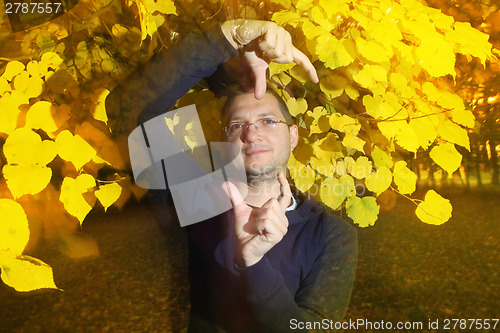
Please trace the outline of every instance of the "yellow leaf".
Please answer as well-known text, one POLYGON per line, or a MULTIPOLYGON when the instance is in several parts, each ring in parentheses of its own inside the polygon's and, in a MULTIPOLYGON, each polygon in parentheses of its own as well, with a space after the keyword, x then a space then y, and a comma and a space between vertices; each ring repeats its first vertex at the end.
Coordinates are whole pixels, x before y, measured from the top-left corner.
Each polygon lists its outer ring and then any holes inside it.
POLYGON ((339 181, 342 186, 343 186, 344 190, 347 195, 347 197, 351 197, 356 195, 356 191, 354 179, 349 175, 348 174, 344 174, 340 176, 339 181))
POLYGON ((331 19, 336 18, 339 14, 346 15, 350 10, 348 5, 345 0, 319 0, 319 3, 330 20, 331 19))
POLYGON ((45 101, 40 101, 32 105, 28 111, 26 115, 26 127, 34 129, 41 129, 48 133, 52 133, 58 130, 60 126, 64 124, 70 117, 69 113, 63 108, 59 108, 49 102, 45 101))
POLYGON ((63 60, 57 53, 53 52, 47 52, 42 55, 40 63, 41 62, 43 65, 51 68, 56 69, 62 64, 63 60))
POLYGON ((178 114, 177 113, 172 117, 174 118, 169 117, 165 117, 165 119, 167 126, 172 133, 175 133, 175 126, 179 124, 180 122, 180 118, 178 114))
POLYGON ((91 109, 93 117, 97 120, 101 121, 107 124, 108 120, 108 119, 105 106, 105 102, 106 98, 110 91, 104 88, 101 88, 96 91, 96 95, 93 98, 94 104, 91 109))
POLYGON ((473 113, 469 110, 456 110, 458 109, 451 111, 451 117, 454 122, 458 124, 469 128, 473 128, 475 123, 475 117, 473 113))
POLYGON ((300 114, 302 114, 306 112, 308 108, 307 103, 307 101, 303 98, 294 99, 296 98, 290 98, 290 99, 286 101, 286 104, 290 113, 293 117, 297 117, 300 114))
POLYGON ((287 23, 295 28, 298 24, 300 22, 305 20, 298 14, 294 12, 287 10, 282 10, 278 12, 275 12, 272 16, 272 21, 274 21, 277 25, 281 26, 285 26, 287 23))
POLYGON ((462 160, 462 156, 456 149, 454 144, 446 142, 447 143, 441 143, 433 148, 430 153, 430 156, 437 164, 451 175, 455 171, 459 168, 462 160))
POLYGON ((39 96, 42 92, 44 83, 40 77, 29 77, 28 72, 23 72, 14 78, 14 88, 18 91, 23 93, 27 98, 31 98, 39 96))
POLYGON ((324 14, 326 14, 317 6, 313 6, 309 12, 309 16, 312 20, 313 21, 318 24, 324 29, 327 31, 331 31, 334 27, 334 26, 331 21, 326 18, 324 14))
POLYGON ((290 75, 297 80, 303 84, 304 84, 309 81, 309 77, 305 70, 304 70, 302 66, 298 65, 295 65, 294 67, 289 70, 290 75))
POLYGON ((313 117, 313 120, 310 126, 310 132, 311 134, 318 133, 324 133, 331 129, 330 128, 329 121, 327 116, 327 112, 325 108, 321 106, 317 106, 319 107, 314 108, 313 112, 308 113, 309 116, 313 117))
POLYGON ((33 77, 37 77, 39 78, 44 77, 47 73, 48 69, 47 64, 42 63, 37 61, 30 61, 27 65, 26 67, 26 71, 33 77))
POLYGON ((177 13, 175 5, 173 1, 171 0, 158 0, 156 3, 156 10, 157 10, 162 13, 167 15, 172 14, 178 15, 177 14, 177 13))
POLYGON ((347 214, 353 221, 361 227, 365 227, 373 225, 375 222, 377 220, 380 208, 376 201, 374 197, 369 196, 361 198, 354 196, 349 199, 346 204, 346 210, 347 214))
POLYGON ((80 222, 81 225, 86 216, 91 211, 92 207, 85 199, 83 195, 85 193, 91 188, 95 187, 95 180, 90 174, 80 174, 77 178, 65 177, 62 184, 61 189, 60 200, 68 213, 76 217, 80 222))
POLYGON ((117 23, 118 24, 114 24, 111 31, 112 31, 113 36, 120 37, 124 36, 127 34, 128 30, 128 28, 122 25, 117 23))
POLYGON ((5 78, 1 77, 0 78, 0 97, 6 93, 12 91, 11 87, 9 83, 5 78))
POLYGON ((353 46, 351 44, 353 42, 346 39, 339 40, 334 36, 328 33, 324 33, 318 37, 316 49, 316 53, 321 61, 324 62, 326 67, 333 69, 344 66, 348 65, 354 61, 354 58, 351 54, 353 46))
POLYGON ((337 75, 329 75, 324 77, 320 81, 320 88, 322 92, 324 92, 327 97, 331 99, 335 98, 339 96, 344 92, 344 88, 347 84, 347 80, 343 76, 337 75))
POLYGON ((41 165, 5 165, 2 170, 5 179, 8 187, 15 199, 16 199, 26 194, 34 195, 42 191, 50 182, 52 175, 52 169, 41 165))
POLYGON ((96 156, 96 150, 81 137, 82 136, 77 135, 73 136, 72 132, 65 130, 60 132, 56 138, 55 142, 57 146, 57 151, 60 157, 65 160, 70 162, 74 165, 77 170, 79 170, 89 161, 96 156))
POLYGON ((345 93, 353 100, 356 100, 360 95, 359 91, 355 88, 354 87, 349 85, 344 88, 345 93))
POLYGON ((390 76, 390 82, 393 87, 397 90, 402 90, 407 87, 407 84, 408 82, 405 76, 401 74, 396 72, 397 73, 392 73, 390 76))
POLYGON ((278 73, 280 74, 276 74, 273 78, 276 82, 278 82, 283 86, 287 86, 291 81, 291 77, 288 75, 284 73, 278 73))
POLYGON ((419 204, 415 212, 418 218, 422 221, 429 224, 438 225, 442 224, 448 221, 452 214, 452 206, 449 201, 441 196, 433 190, 429 190, 426 194, 424 201, 419 204))
POLYGON ((372 162, 365 156, 360 156, 354 163, 354 161, 348 164, 348 172, 353 176, 358 179, 362 179, 369 175, 372 171, 372 162))
POLYGON ((456 75, 454 67, 455 67, 455 54, 449 43, 439 35, 440 39, 427 38, 423 39, 421 45, 416 50, 416 55, 420 60, 420 64, 431 76, 436 77, 444 76, 450 74, 454 76, 456 75))
POLYGON ((329 123, 331 127, 335 130, 343 132, 347 134, 358 135, 361 126, 358 120, 347 115, 342 115, 338 113, 333 113, 329 119, 329 123))
POLYGON ((374 83, 381 82, 387 82, 387 71, 383 67, 376 65, 365 65, 362 70, 357 73, 353 75, 353 78, 357 83, 366 88, 370 88, 376 84, 374 83))
POLYGON ((27 128, 19 128, 14 131, 7 139, 3 147, 4 154, 9 164, 33 165, 38 164, 44 166, 52 161, 56 155, 56 148, 54 142, 47 140, 42 141, 38 134, 27 128))
POLYGON ((344 187, 337 178, 328 177, 323 181, 322 181, 319 193, 321 201, 326 205, 331 208, 335 210, 339 208, 342 204, 346 198, 348 193, 344 187))
POLYGON ((325 29, 321 27, 316 25, 310 21, 309 20, 305 20, 302 26, 302 29, 307 40, 312 40, 317 37, 328 32, 325 29))
POLYGON ((414 133, 419 133, 416 137, 417 141, 418 141, 418 145, 422 146, 422 148, 427 149, 431 143, 433 143, 437 136, 437 132, 435 126, 431 120, 427 117, 419 117, 421 118, 410 119, 409 125, 412 129, 414 133))
POLYGON ((351 134, 352 133, 347 133, 344 138, 342 142, 342 144, 346 147, 355 149, 362 152, 364 151, 363 148, 365 144, 365 141, 364 141, 358 137, 351 134))
POLYGON ((372 155, 371 155, 375 165, 379 168, 383 167, 387 167, 388 169, 392 168, 393 164, 393 161, 391 155, 383 150, 377 146, 375 146, 372 151, 372 155))
POLYGON ((417 176, 406 166, 406 162, 402 161, 395 162, 393 173, 394 181, 397 186, 399 191, 403 194, 410 194, 414 192, 416 188, 417 176))
POLYGON ((186 123, 185 129, 186 135, 184 136, 184 140, 191 150, 194 150, 195 147, 200 145, 200 143, 196 134, 196 130, 193 130, 194 122, 195 121, 192 121, 187 124, 186 123))
POLYGON ((19 108, 20 101, 11 95, 7 94, 0 98, 0 132, 4 133, 9 134, 13 132, 17 126, 18 117, 20 112, 19 108))
POLYGON ((448 120, 440 122, 436 129, 439 136, 443 139, 452 143, 455 143, 466 148, 470 151, 470 147, 468 135, 466 130, 458 125, 448 120))
POLYGON ((389 140, 395 138, 400 132, 401 134, 399 135, 404 135, 404 131, 408 128, 408 123, 404 120, 400 120, 398 121, 386 121, 378 122, 377 125, 383 135, 389 140))
POLYGON ((307 192, 314 182, 316 178, 316 172, 308 165, 303 165, 300 161, 296 160, 292 153, 289 160, 288 166, 290 174, 294 181, 297 188, 298 189, 303 192, 307 192))
POLYGON ((471 55, 479 58, 484 66, 486 58, 491 54, 492 44, 488 42, 490 36, 487 34, 473 28, 469 22, 454 22, 454 30, 446 33, 446 39, 458 45, 458 52, 471 55))
POLYGON ((9 286, 20 292, 25 292, 39 289, 48 288, 58 289, 57 288, 54 281, 52 268, 41 260, 25 255, 14 258, 0 262, 1 269, 2 267, 1 277, 4 283, 9 286))
MULTIPOLYGON (((341 141, 338 141, 338 136, 333 133, 328 133, 326 137, 322 139, 313 142, 312 145, 307 145, 307 147, 312 146, 313 150, 313 155, 323 162, 334 162, 339 158, 343 157, 341 141)), ((306 161, 309 157, 305 159, 306 161)))
POLYGON ((12 255, 20 255, 24 250, 29 240, 30 232, 26 215, 22 206, 14 200, 8 199, 0 199, 0 252, 4 251, 8 252, 12 255))
POLYGON ((22 63, 18 61, 12 61, 8 62, 3 73, 1 77, 9 81, 10 81, 17 75, 24 71, 25 67, 26 66, 22 63))
POLYGON ((367 178, 366 176, 365 184, 368 190, 374 192, 378 195, 388 189, 392 182, 392 174, 390 170, 384 166, 380 166, 376 172, 372 172, 367 178))
POLYGON ((95 194, 97 198, 101 203, 103 206, 105 211, 106 211, 108 207, 112 205, 120 196, 122 191, 122 187, 117 183, 110 183, 112 184, 103 185, 99 186, 99 190, 95 191, 95 194))
POLYGON ((408 125, 409 124, 404 121, 400 123, 401 129, 395 136, 395 140, 397 144, 408 151, 412 152, 416 152, 420 146, 419 141, 419 137, 412 127, 408 125))
POLYGON ((316 170, 317 172, 322 174, 328 177, 333 177, 335 173, 335 167, 332 162, 331 160, 327 160, 319 159, 313 156, 310 160, 310 164, 312 168, 316 170))
POLYGON ((103 159, 107 163, 113 165, 117 169, 121 169, 125 168, 123 159, 118 146, 120 142, 119 138, 126 139, 123 137, 115 137, 115 140, 112 140, 109 135, 108 135, 100 129, 92 125, 90 122, 85 121, 76 127, 74 134, 81 137, 96 150, 96 157, 91 158, 95 161, 97 156, 103 159))
POLYGON ((269 65, 269 69, 270 75, 271 77, 277 74, 282 73, 290 69, 296 65, 293 63, 286 64, 282 64, 274 62, 271 62, 269 65))
POLYGON ((367 41, 360 37, 355 40, 358 49, 360 54, 365 58, 370 61, 378 63, 383 62, 389 61, 389 55, 386 49, 374 41, 367 41))

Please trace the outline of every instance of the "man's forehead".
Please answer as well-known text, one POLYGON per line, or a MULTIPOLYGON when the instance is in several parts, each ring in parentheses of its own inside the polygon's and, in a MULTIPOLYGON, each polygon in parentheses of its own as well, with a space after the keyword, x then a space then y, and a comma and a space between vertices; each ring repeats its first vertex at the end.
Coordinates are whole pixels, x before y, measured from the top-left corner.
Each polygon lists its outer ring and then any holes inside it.
POLYGON ((257 118, 269 116, 273 116, 278 117, 282 115, 278 103, 275 98, 275 97, 269 94, 265 94, 263 98, 259 100, 255 99, 252 92, 251 97, 246 94, 235 97, 229 106, 226 111, 226 120, 234 120, 245 119, 249 117, 257 117, 257 118))

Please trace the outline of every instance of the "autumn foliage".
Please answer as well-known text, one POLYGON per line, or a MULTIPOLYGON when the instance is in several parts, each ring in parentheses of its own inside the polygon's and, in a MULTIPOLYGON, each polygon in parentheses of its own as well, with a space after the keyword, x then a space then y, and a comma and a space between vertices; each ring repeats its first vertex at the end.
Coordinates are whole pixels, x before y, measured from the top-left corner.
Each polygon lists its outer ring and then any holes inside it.
MULTIPOLYGON (((422 199, 410 197, 416 189, 417 176, 407 163, 408 156, 427 155, 449 175, 459 168, 463 159, 456 146, 470 150, 469 135, 475 124, 475 116, 454 90, 456 54, 464 54, 471 60, 477 57, 483 66, 489 61, 496 61, 487 35, 416 0, 375 0, 371 1, 327 0, 274 0, 259 7, 258 2, 180 1, 127 0, 95 1, 84 0, 58 19, 12 34, 6 15, 1 18, 2 39, 0 65, 0 134, 2 147, 0 191, 0 265, 3 282, 20 291, 55 287, 50 267, 36 259, 23 254, 30 235, 28 223, 41 218, 39 210, 31 209, 30 200, 42 200, 49 195, 57 199, 53 209, 71 216, 67 223, 83 223, 88 213, 98 204, 105 209, 113 205, 120 207, 133 195, 138 199, 145 193, 130 180, 126 139, 135 122, 140 106, 116 113, 105 109, 105 99, 111 89, 158 50, 167 48, 198 22, 241 17, 273 20, 291 33, 295 44, 312 59, 320 77, 318 86, 308 81, 299 66, 271 64, 269 85, 284 98, 299 129, 300 141, 289 161, 290 174, 298 189, 309 192, 334 210, 344 209, 353 222, 363 227, 375 224, 380 209, 377 199, 385 191, 395 191, 415 202, 417 217, 427 224, 442 224, 452 216, 451 203, 431 189, 422 199)), ((196 103, 208 138, 216 138, 217 113, 223 101, 216 98, 202 85, 192 90, 178 105, 196 103)))

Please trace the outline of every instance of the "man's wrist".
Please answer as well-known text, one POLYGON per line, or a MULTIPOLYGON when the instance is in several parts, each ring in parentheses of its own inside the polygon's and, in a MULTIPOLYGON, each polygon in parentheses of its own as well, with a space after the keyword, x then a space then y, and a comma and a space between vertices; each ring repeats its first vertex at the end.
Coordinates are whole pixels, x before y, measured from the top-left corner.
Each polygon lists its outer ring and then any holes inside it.
POLYGON ((237 267, 244 268, 249 267, 258 263, 262 258, 263 257, 251 259, 245 259, 238 257, 237 257, 235 261, 237 267))

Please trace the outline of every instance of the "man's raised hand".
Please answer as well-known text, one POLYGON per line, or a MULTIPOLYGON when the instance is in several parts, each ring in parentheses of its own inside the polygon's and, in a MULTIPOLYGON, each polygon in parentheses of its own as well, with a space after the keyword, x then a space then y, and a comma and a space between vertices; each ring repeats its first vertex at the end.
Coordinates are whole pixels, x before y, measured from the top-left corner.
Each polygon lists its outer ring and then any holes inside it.
POLYGON ((291 201, 291 194, 290 187, 283 172, 281 170, 278 174, 278 179, 280 183, 282 196, 278 199, 272 198, 267 201, 261 208, 253 208, 247 205, 236 187, 232 183, 228 182, 224 183, 224 189, 231 200, 233 206, 234 216, 234 231, 236 236, 238 251, 237 263, 243 267, 248 267, 260 261, 265 254, 275 245, 279 242, 287 232, 288 228, 288 220, 285 214, 287 208, 291 201))
POLYGON ((279 63, 290 63, 294 62, 303 67, 313 82, 319 82, 315 68, 305 54, 293 46, 291 36, 284 28, 280 27, 273 22, 265 21, 239 19, 224 22, 221 27, 226 39, 237 49, 243 51, 243 56, 248 64, 253 74, 255 81, 254 93, 256 98, 260 99, 264 96, 266 89, 266 72, 269 62, 273 61, 279 63))

